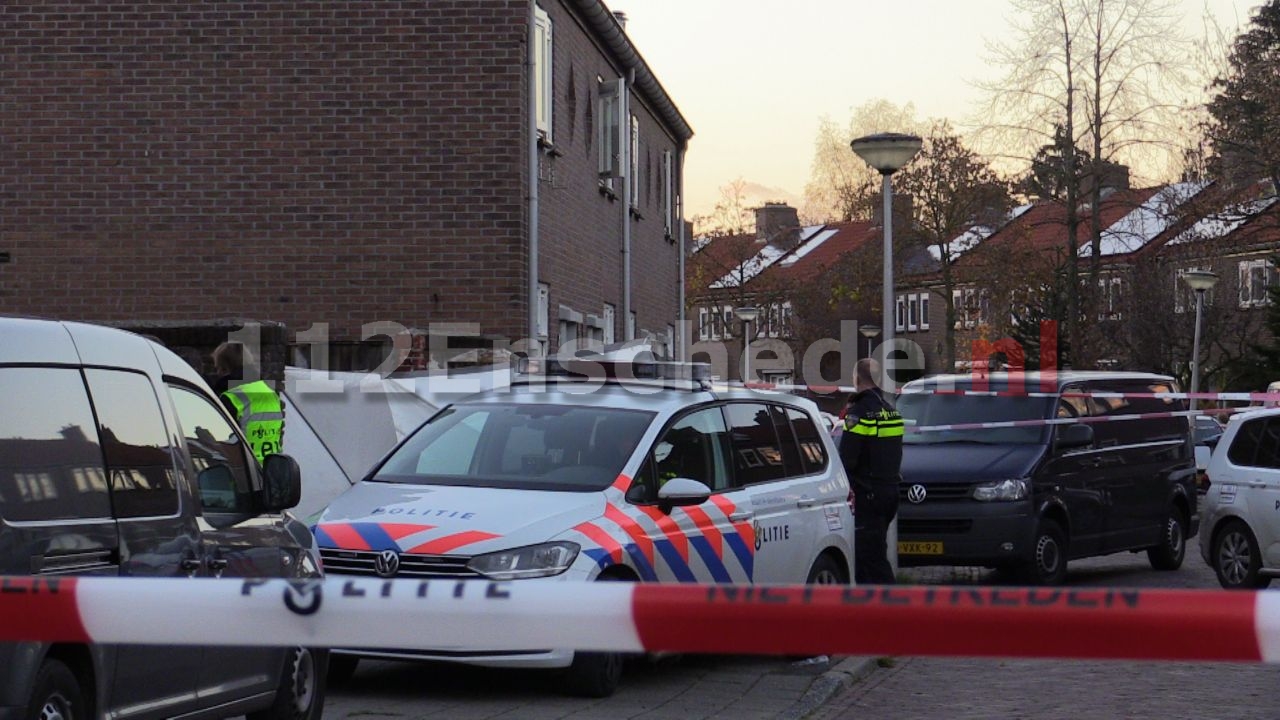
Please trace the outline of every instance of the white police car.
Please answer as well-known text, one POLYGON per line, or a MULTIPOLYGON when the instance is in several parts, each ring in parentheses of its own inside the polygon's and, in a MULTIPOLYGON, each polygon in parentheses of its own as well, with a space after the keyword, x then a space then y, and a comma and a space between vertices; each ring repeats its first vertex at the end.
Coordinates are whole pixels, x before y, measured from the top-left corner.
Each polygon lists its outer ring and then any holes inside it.
MULTIPOLYGON (((394 449, 366 478, 327 506, 315 528, 327 573, 407 578, 460 578, 747 583, 848 583, 852 575, 854 521, 850 488, 816 405, 789 395, 741 390, 713 391, 705 381, 707 366, 656 363, 614 364, 576 361, 444 408, 394 449)), ((621 655, 553 649, 528 654, 454 646, 430 652, 336 649, 330 681, 348 678, 360 656, 445 660, 504 667, 566 667, 567 689, 577 694, 604 696, 616 689, 621 673, 621 655)))

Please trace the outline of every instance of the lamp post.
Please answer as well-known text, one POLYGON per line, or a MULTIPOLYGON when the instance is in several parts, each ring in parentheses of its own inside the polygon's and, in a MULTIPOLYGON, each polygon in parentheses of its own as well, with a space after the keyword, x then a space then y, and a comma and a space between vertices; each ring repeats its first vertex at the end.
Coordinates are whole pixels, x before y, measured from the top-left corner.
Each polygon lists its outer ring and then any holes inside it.
MULTIPOLYGON (((922 142, 919 136, 897 133, 880 133, 852 140, 851 147, 854 152, 882 175, 884 259, 883 268, 883 343, 892 343, 894 336, 894 313, 892 247, 892 193, 891 176, 909 162, 921 150, 922 142)), ((884 376, 889 383, 893 383, 892 366, 890 358, 891 345, 887 345, 883 364, 884 376)))
POLYGON ((736 317, 743 321, 744 325, 743 336, 744 336, 743 353, 745 367, 742 380, 745 387, 750 375, 750 353, 749 349, 750 339, 750 329, 751 323, 759 316, 759 310, 751 306, 744 306, 733 309, 736 317))
POLYGON ((880 333, 881 329, 878 325, 870 324, 865 325, 859 325, 859 333, 868 340, 867 358, 871 357, 873 352, 872 339, 880 333))
POLYGON ((1219 277, 1213 272, 1205 270, 1190 270, 1182 274, 1183 279, 1196 295, 1196 314, 1194 332, 1191 382, 1190 387, 1190 392, 1193 396, 1190 400, 1188 406, 1190 410, 1195 411, 1197 403, 1194 394, 1198 392, 1199 387, 1200 363, 1200 341, 1202 312, 1205 294, 1215 286, 1219 277))

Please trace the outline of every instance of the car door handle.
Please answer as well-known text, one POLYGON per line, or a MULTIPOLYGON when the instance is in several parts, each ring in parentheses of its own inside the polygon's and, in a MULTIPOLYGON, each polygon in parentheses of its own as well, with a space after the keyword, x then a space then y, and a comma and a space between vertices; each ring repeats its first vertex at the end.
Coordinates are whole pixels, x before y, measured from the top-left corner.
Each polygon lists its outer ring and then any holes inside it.
POLYGON ((729 514, 729 520, 736 523, 749 521, 753 519, 755 513, 749 512, 738 512, 729 514))
POLYGON ((1247 487, 1254 489, 1262 489, 1267 487, 1267 483, 1260 481, 1247 482, 1247 487))
POLYGON ((195 558, 186 558, 180 561, 180 566, 182 570, 188 573, 193 573, 199 571, 203 562, 195 558))
POLYGON ((815 505, 817 500, 811 497, 805 496, 798 499, 796 504, 798 508, 807 508, 811 507, 815 505))
POLYGON ((229 560, 221 558, 208 557, 210 558, 206 558, 206 563, 209 569, 215 571, 221 571, 225 569, 229 566, 229 560))

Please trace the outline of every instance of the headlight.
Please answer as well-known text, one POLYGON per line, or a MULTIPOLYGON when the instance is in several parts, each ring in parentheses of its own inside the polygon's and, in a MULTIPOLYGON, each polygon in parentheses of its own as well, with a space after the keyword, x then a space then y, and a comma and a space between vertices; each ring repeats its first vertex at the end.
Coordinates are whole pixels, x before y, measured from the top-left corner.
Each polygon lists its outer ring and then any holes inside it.
POLYGON ((1026 479, 1009 479, 982 484, 975 486, 973 495, 974 499, 980 501, 1014 501, 1024 499, 1028 494, 1028 485, 1026 479))
POLYGON ((469 569, 491 579, 504 580, 553 576, 561 573, 568 569, 578 555, 580 548, 575 542, 551 542, 476 556, 466 565, 469 569))

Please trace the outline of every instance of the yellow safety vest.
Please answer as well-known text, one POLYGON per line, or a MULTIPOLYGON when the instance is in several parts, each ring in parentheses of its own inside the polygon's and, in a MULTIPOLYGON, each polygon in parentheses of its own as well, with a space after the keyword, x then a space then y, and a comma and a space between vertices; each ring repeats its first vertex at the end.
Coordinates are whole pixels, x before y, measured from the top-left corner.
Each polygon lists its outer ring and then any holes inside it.
POLYGON ((257 460, 261 464, 267 455, 281 453, 284 427, 284 415, 282 403, 277 393, 263 381, 256 381, 227 390, 223 394, 236 409, 237 421, 245 435, 257 460))

